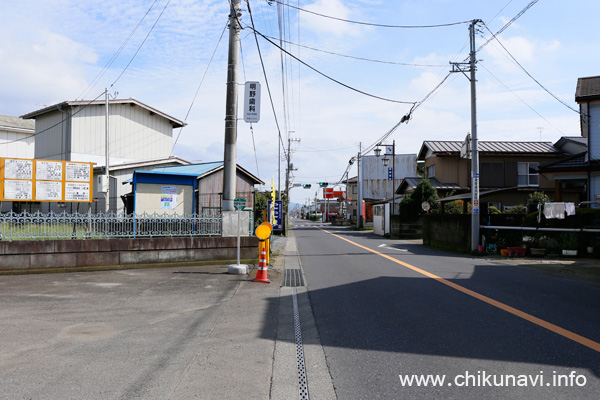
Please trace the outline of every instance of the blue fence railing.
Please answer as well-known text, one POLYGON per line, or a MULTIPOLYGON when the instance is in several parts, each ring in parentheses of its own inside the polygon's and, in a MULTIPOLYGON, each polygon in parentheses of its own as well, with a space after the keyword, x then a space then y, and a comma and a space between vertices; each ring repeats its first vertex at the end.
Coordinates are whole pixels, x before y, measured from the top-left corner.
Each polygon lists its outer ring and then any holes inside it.
POLYGON ((152 214, 131 215, 110 213, 106 214, 76 213, 53 213, 43 214, 39 212, 33 213, 24 212, 20 213, 11 212, 0 214, 0 233, 5 240, 60 239, 105 238, 144 237, 220 236, 222 232, 222 215, 200 216, 202 215, 152 214))

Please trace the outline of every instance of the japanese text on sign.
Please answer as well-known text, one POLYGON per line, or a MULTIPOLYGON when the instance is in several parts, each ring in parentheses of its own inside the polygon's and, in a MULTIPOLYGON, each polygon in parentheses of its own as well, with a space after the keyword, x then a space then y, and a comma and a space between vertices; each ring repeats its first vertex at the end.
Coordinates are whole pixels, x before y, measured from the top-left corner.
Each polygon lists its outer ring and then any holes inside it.
POLYGON ((246 82, 245 87, 244 110, 244 121, 250 123, 254 123, 260 121, 260 97, 261 87, 259 82, 246 82))

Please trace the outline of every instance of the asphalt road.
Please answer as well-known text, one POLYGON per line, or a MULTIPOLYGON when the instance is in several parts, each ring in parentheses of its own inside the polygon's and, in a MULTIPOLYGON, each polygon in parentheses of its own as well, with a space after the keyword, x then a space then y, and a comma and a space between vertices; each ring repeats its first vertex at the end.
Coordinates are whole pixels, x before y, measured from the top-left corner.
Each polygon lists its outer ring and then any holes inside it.
POLYGON ((595 399, 600 391, 600 286, 596 283, 572 280, 519 266, 493 264, 484 260, 432 250, 410 241, 399 241, 376 237, 370 232, 358 232, 295 219, 292 224, 308 286, 310 300, 337 397, 341 399, 466 399, 470 398, 595 399), (426 384, 418 385, 416 379, 430 379, 426 384))

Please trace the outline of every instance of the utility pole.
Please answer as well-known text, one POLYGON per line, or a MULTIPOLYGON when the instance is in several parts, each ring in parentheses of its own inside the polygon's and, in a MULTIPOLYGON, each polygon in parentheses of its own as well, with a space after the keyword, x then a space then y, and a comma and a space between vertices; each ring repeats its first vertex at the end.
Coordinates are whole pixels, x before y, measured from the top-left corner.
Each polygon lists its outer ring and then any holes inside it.
POLYGON ((104 184, 106 185, 105 198, 105 213, 108 213, 110 210, 110 187, 109 164, 109 107, 109 97, 108 88, 105 88, 105 168, 104 170, 105 180, 104 184))
POLYGON ((469 26, 470 42, 470 52, 469 63, 451 63, 453 67, 452 72, 461 72, 470 80, 471 100, 471 151, 472 163, 471 204, 472 208, 471 225, 471 250, 476 252, 479 242, 480 223, 479 206, 479 168, 478 147, 477 126, 476 103, 476 62, 475 35, 476 26, 482 20, 476 19, 471 21, 469 26), (466 71, 470 72, 470 77, 465 74, 466 71), (467 69, 463 68, 468 65, 467 69))
POLYGON ((288 154, 287 160, 286 179, 285 185, 286 191, 286 197, 289 207, 290 197, 289 199, 290 179, 290 172, 295 170, 297 169, 293 169, 293 167, 291 163, 291 143, 292 141, 300 143, 301 139, 296 139, 288 138, 288 150, 287 154, 288 154))
POLYGON ((240 0, 230 0, 229 31, 228 67, 227 76, 226 108, 225 125, 224 156, 223 197, 222 211, 233 211, 234 207, 233 203, 236 196, 236 173, 237 165, 236 156, 237 128, 238 64, 240 41, 240 31, 239 18, 241 18, 241 13, 240 0))
POLYGON ((357 181, 358 179, 357 185, 358 189, 357 204, 357 216, 358 214, 357 223, 357 228, 363 228, 362 209, 362 189, 361 158, 362 144, 363 143, 359 142, 359 151, 357 159, 357 181))

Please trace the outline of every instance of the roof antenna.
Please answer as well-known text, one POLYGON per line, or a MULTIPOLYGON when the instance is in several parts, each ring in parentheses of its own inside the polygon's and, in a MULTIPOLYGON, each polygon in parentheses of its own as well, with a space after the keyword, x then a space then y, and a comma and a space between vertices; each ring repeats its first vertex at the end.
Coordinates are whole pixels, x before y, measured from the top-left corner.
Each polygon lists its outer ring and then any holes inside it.
POLYGON ((542 132, 544 128, 543 126, 539 126, 536 128, 539 132, 540 138, 539 140, 541 143, 542 139, 542 132))

